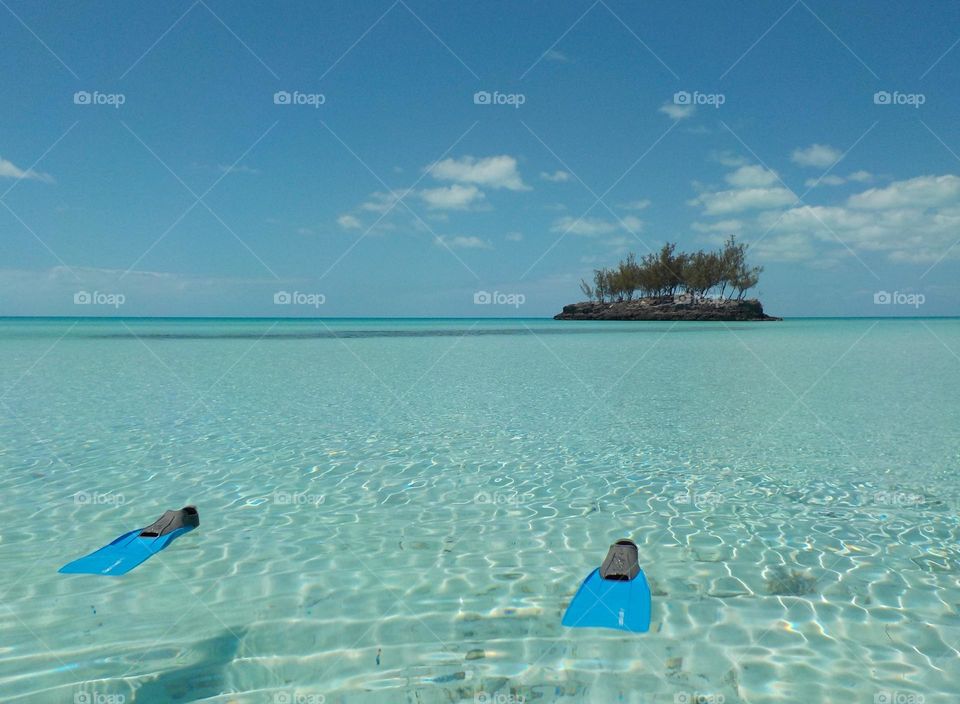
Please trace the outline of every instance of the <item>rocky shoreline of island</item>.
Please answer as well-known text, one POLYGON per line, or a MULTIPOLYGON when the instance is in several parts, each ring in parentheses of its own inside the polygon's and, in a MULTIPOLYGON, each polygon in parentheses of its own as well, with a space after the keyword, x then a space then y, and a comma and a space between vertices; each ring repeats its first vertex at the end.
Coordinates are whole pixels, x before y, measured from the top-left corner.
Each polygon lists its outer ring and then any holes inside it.
POLYGON ((695 300, 682 296, 649 296, 620 301, 606 302, 587 301, 565 305, 561 313, 554 316, 554 320, 661 321, 705 321, 728 322, 764 321, 779 321, 783 318, 766 315, 760 301, 756 299, 709 299, 695 300))

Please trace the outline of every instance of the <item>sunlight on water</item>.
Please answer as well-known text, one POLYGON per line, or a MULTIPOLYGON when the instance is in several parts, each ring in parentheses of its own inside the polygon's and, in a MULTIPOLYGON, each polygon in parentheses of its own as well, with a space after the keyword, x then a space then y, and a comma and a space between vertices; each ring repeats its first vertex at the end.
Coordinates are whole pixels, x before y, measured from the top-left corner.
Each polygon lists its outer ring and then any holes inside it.
POLYGON ((6 321, 0 326, 0 567, 0 700, 7 702, 466 702, 608 702, 954 701, 960 680, 960 474, 960 320, 815 320, 757 324, 557 323, 550 321, 6 321), (635 540, 654 597, 651 630, 645 634, 563 627, 559 620, 580 582, 623 536, 635 540), (59 575, 57 568, 175 507, 198 505, 201 526, 123 578, 59 575))

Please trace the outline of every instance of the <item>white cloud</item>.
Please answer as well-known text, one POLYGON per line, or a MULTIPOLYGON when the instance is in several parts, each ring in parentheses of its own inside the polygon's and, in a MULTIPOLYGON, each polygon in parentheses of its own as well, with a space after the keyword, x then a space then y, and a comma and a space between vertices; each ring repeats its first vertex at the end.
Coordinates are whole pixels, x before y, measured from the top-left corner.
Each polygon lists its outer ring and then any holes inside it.
POLYGON ((822 185, 837 186, 850 182, 858 182, 862 183, 871 181, 875 177, 869 172, 861 170, 852 173, 845 177, 834 174, 829 174, 820 179, 816 179, 812 178, 805 181, 805 185, 810 188, 822 185))
POLYGON ((183 273, 83 267, 60 265, 48 269, 34 270, 0 269, 0 297, 7 310, 28 314, 73 316, 109 314, 156 315, 192 315, 225 312, 231 309, 222 307, 222 301, 229 300, 233 306, 240 299, 247 305, 255 305, 255 300, 265 300, 272 309, 272 294, 280 288, 288 288, 288 280, 279 281, 270 276, 243 278, 197 276, 183 273), (123 295, 125 299, 119 308, 76 305, 73 297, 81 291, 123 295))
POLYGON ((843 155, 840 151, 828 145, 813 144, 808 147, 795 149, 790 158, 800 166, 809 167, 819 167, 823 168, 828 167, 835 163, 843 155))
POLYGON ((863 252, 885 252, 891 260, 918 263, 924 262, 931 263, 941 258, 956 240, 956 233, 960 227, 960 208, 954 207, 938 211, 928 211, 907 208, 881 211, 852 211, 845 208, 815 209, 816 215, 831 228, 825 229, 821 222, 802 217, 795 219, 806 226, 811 233, 829 243, 836 237, 853 249, 863 252))
POLYGON ((612 248, 612 253, 617 256, 621 256, 631 250, 638 242, 632 237, 619 236, 604 241, 604 244, 612 248))
POLYGON ((643 221, 633 216, 627 216, 620 221, 586 217, 580 218, 575 218, 571 216, 564 216, 554 221, 551 232, 566 233, 591 237, 626 230, 635 232, 643 228, 643 221))
POLYGON ((846 179, 840 176, 832 174, 829 174, 820 179, 810 178, 805 181, 805 187, 812 188, 821 185, 836 186, 846 183, 846 179))
POLYGON ((762 214, 758 220, 762 226, 769 226, 781 231, 794 231, 817 232, 825 238, 830 238, 829 230, 846 231, 865 228, 871 223, 871 215, 836 206, 800 205, 778 213, 771 212, 762 214))
POLYGON ((571 216, 565 216, 556 220, 550 230, 556 232, 587 236, 592 236, 608 234, 618 229, 616 223, 598 218, 592 218, 586 217, 577 219, 571 216))
POLYGON ((378 192, 370 193, 369 200, 361 204, 361 209, 374 212, 384 213, 394 207, 400 199, 405 197, 409 193, 409 189, 404 191, 378 192))
POLYGON ((569 180, 571 176, 568 172, 562 170, 558 170, 552 173, 546 172, 540 172, 540 178, 552 182, 565 182, 569 180))
POLYGON ((691 117, 694 113, 695 109, 693 105, 678 105, 672 102, 666 102, 657 110, 660 112, 675 120, 681 120, 691 117))
POLYGON ((745 165, 726 175, 725 180, 731 185, 740 188, 762 187, 771 186, 779 181, 778 175, 773 171, 766 168, 760 165, 745 165))
POLYGON ((760 259, 769 261, 796 262, 811 260, 817 256, 817 250, 814 244, 814 240, 808 235, 797 233, 791 233, 779 236, 764 238, 751 248, 751 253, 756 255, 760 259))
POLYGON ((7 159, 0 158, 0 177, 22 180, 35 180, 47 183, 53 183, 54 179, 51 175, 44 173, 31 170, 25 170, 21 169, 7 159))
POLYGON ((791 204, 796 201, 796 197, 790 190, 780 187, 772 188, 753 188, 735 189, 704 193, 689 201, 689 204, 701 206, 707 215, 721 215, 750 210, 763 210, 777 208, 791 204))
POLYGON ((848 205, 853 208, 866 209, 883 209, 903 207, 908 208, 926 208, 960 202, 960 177, 948 174, 940 176, 923 176, 903 181, 895 182, 883 188, 872 188, 859 194, 855 194, 848 199, 848 205))
POLYGON ((736 167, 744 165, 748 163, 748 160, 744 157, 727 150, 722 151, 714 151, 710 153, 709 158, 727 167, 736 167))
POLYGON ((776 185, 780 180, 776 172, 757 164, 744 164, 725 175, 725 182, 734 188, 719 190, 709 190, 696 181, 693 187, 704 192, 687 202, 688 204, 701 207, 705 215, 724 215, 753 210, 769 210, 796 203, 796 197, 790 189, 776 185))
POLYGON ((570 62, 570 59, 563 53, 554 49, 550 49, 552 50, 547 51, 544 57, 549 60, 564 63, 570 62))
POLYGON ((472 185, 466 186, 458 184, 453 184, 449 186, 421 190, 419 196, 427 203, 428 207, 436 209, 450 209, 461 210, 466 209, 476 202, 485 198, 484 193, 478 188, 472 185))
POLYGON ((438 236, 434 239, 434 243, 439 246, 445 246, 450 248, 467 249, 492 249, 490 242, 474 236, 462 236, 446 237, 438 236))
POLYGON ((362 227, 360 220, 354 216, 349 214, 344 214, 337 218, 338 225, 345 229, 358 229, 362 227))
POLYGON ((650 205, 651 201, 647 199, 640 199, 621 204, 619 207, 625 210, 641 210, 645 209, 650 205))
MULTIPOLYGON (((704 215, 728 217, 722 220, 693 223, 692 228, 705 234, 708 240, 730 233, 754 234, 758 241, 752 250, 761 261, 807 262, 809 266, 831 267, 856 255, 879 254, 894 262, 922 265, 935 263, 945 256, 960 258, 960 247, 954 247, 960 232, 960 174, 926 175, 890 183, 883 187, 873 187, 851 195, 840 205, 800 205, 791 189, 770 185, 775 174, 767 169, 742 165, 726 176, 727 184, 742 187, 713 191, 705 190, 688 202, 701 208, 704 215)), ((844 176, 829 175, 819 182, 824 185, 865 183, 876 179, 872 173, 860 170, 844 176)))
MULTIPOLYGON (((960 177, 952 175, 924 176, 892 183, 886 188, 874 188, 849 197, 845 206, 804 206, 789 209, 782 213, 770 212, 762 214, 756 221, 762 231, 771 230, 773 239, 790 236, 794 261, 808 248, 799 246, 800 235, 840 253, 847 247, 859 253, 883 253, 890 261, 915 264, 934 263, 945 255, 956 241, 960 226, 960 177)), ((758 253, 772 256, 771 249, 759 247, 758 253)), ((951 255, 955 257, 960 254, 955 248, 951 255)))
POLYGON ((693 229, 701 232, 716 233, 726 233, 737 232, 743 229, 744 225, 743 221, 736 219, 729 219, 708 223, 704 223, 696 222, 692 224, 693 229))
POLYGON ((517 159, 508 155, 479 158, 465 156, 459 159, 448 158, 437 163, 430 169, 430 173, 437 179, 477 185, 496 189, 503 188, 517 191, 530 189, 523 182, 517 168, 517 159))
POLYGON ((517 242, 524 240, 523 234, 519 232, 509 232, 504 238, 508 241, 517 242))
POLYGON ((637 232, 643 228, 644 222, 640 219, 632 215, 628 215, 620 219, 621 226, 633 232, 637 232))

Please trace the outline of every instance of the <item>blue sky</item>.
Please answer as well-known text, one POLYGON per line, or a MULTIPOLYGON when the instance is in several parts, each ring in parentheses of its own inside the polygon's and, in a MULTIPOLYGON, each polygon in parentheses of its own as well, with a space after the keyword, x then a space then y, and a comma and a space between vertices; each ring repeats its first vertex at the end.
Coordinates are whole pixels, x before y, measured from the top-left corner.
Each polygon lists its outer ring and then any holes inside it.
POLYGON ((684 248, 710 247, 732 232, 751 245, 751 260, 766 267, 758 292, 770 312, 786 315, 956 315, 960 310, 960 94, 960 8, 937 3, 787 1, 762 3, 448 2, 277 3, 200 2, 56 4, 4 0, 0 34, 6 76, 0 118, 0 311, 8 315, 111 315, 542 316, 580 298, 578 280, 632 250, 640 255, 670 239, 684 248), (922 305, 873 303, 880 291, 922 295, 922 305), (524 304, 474 304, 477 291, 519 295, 524 304), (302 294, 287 305, 273 302, 280 291, 302 294), (79 292, 101 294, 87 305, 73 302, 79 292))

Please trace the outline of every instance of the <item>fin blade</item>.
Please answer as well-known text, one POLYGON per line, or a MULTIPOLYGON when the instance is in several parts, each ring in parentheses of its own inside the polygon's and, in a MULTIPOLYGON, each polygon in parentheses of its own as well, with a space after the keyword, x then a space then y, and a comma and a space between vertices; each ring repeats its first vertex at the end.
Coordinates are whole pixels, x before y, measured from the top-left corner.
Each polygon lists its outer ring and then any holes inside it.
POLYGON ((595 627, 608 628, 632 632, 645 632, 649 630, 651 606, 650 590, 642 570, 633 580, 627 581, 605 580, 600 575, 599 570, 594 570, 584 581, 568 607, 562 619, 562 625, 569 627, 595 627))
POLYGON ((155 538, 143 538, 139 535, 143 528, 123 534, 109 544, 87 555, 77 559, 63 566, 58 571, 65 574, 92 574, 106 576, 120 576, 126 574, 169 545, 176 538, 192 529, 192 527, 184 527, 163 536, 155 538))

